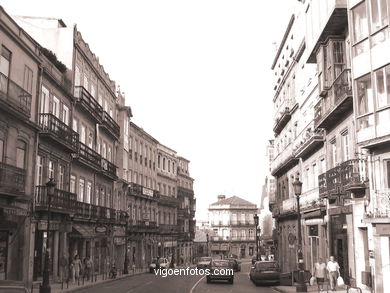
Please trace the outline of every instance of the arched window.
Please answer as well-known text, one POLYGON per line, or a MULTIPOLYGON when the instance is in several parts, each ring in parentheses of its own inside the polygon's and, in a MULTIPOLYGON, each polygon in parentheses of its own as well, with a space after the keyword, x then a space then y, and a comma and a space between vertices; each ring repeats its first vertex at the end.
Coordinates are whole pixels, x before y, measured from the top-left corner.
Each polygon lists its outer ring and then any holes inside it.
POLYGON ((172 161, 168 160, 168 172, 172 171, 171 170, 171 162, 172 161))
POLYGON ((160 161, 161 157, 162 156, 158 155, 158 168, 160 168, 160 161))
POLYGON ((165 170, 165 158, 163 158, 163 170, 165 170))

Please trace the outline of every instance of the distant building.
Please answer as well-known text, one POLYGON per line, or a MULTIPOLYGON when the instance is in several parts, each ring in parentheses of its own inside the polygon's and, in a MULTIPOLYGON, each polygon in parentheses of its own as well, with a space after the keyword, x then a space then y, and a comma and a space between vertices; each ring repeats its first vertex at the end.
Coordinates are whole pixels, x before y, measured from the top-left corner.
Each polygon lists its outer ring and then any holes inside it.
POLYGON ((218 201, 209 206, 209 219, 210 227, 214 234, 209 238, 211 255, 221 255, 226 256, 232 254, 236 255, 241 258, 249 257, 255 254, 256 250, 256 239, 254 219, 253 216, 258 213, 256 205, 241 198, 236 196, 234 196, 227 198, 223 195, 218 195, 218 201))

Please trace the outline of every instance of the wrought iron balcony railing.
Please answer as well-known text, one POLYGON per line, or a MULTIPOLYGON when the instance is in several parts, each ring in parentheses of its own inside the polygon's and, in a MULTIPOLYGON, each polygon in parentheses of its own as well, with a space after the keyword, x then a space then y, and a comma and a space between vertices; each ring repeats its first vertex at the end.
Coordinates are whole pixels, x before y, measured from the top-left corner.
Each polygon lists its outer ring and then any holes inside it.
POLYGON ((63 122, 54 115, 49 113, 45 114, 39 114, 39 124, 41 128, 41 134, 48 135, 52 137, 59 143, 64 146, 68 149, 73 152, 77 152, 78 148, 79 140, 79 136, 76 132, 63 122))
POLYGON ((117 168, 114 164, 110 162, 106 159, 105 158, 101 158, 101 166, 104 174, 105 174, 109 177, 113 179, 116 179, 117 177, 117 168))
POLYGON ((87 163, 91 164, 94 168, 99 169, 101 168, 101 156, 95 151, 83 143, 80 142, 79 145, 79 158, 84 159, 87 163))
POLYGON ((304 158, 313 153, 317 148, 323 144, 325 137, 324 129, 314 129, 314 123, 310 123, 302 132, 295 141, 293 148, 293 153, 295 157, 302 157, 304 158))
POLYGON ((339 202, 341 198, 346 197, 352 192, 354 197, 361 197, 365 195, 366 188, 368 188, 367 161, 364 159, 353 159, 346 161, 322 174, 320 174, 318 178, 319 182, 319 191, 320 197, 324 197, 333 198, 338 197, 339 202))
MULTIPOLYGON (((54 195, 50 199, 50 205, 52 209, 58 212, 61 211, 68 213, 72 212, 75 208, 75 206, 77 195, 74 193, 58 189, 55 189, 54 195)), ((49 202, 49 197, 47 193, 47 186, 36 186, 35 199, 35 206, 36 210, 42 209, 47 210, 49 202)))
POLYGON ((159 200, 159 201, 161 204, 170 206, 177 207, 179 206, 179 200, 177 198, 170 196, 160 195, 159 200))
POLYGON ((381 219, 386 219, 386 218, 390 220, 390 189, 384 189, 382 190, 376 190, 374 194, 372 194, 371 199, 371 203, 369 207, 370 211, 366 214, 366 218, 381 219))
POLYGON ((101 123, 102 121, 103 109, 102 107, 88 91, 88 90, 83 87, 83 86, 75 86, 75 92, 76 102, 82 106, 97 122, 101 123))
POLYGON ((327 96, 320 99, 319 103, 315 107, 315 117, 314 119, 315 127, 324 128, 326 129, 333 125, 341 119, 345 113, 352 110, 352 86, 351 69, 344 69, 340 74, 334 81, 331 88, 328 92, 327 96))
POLYGON ((13 196, 23 195, 25 194, 26 176, 26 170, 10 165, 0 162, 0 194, 15 195, 13 196))
POLYGON ((120 136, 120 127, 110 115, 105 111, 103 111, 102 118, 103 118, 102 120, 103 122, 101 126, 104 128, 106 128, 108 132, 109 133, 114 135, 114 137, 118 139, 120 136))
POLYGON ((29 118, 31 114, 31 107, 32 95, 26 91, 21 87, 2 73, 0 73, 0 101, 4 101, 12 110, 26 118, 29 118))

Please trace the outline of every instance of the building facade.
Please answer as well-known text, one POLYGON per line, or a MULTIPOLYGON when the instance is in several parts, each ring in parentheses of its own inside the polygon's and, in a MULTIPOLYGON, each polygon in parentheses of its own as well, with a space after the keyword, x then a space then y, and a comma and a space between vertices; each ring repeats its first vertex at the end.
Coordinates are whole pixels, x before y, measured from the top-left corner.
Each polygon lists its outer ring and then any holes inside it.
POLYGON ((218 195, 218 201, 209 206, 209 218, 210 228, 213 232, 213 235, 209 235, 210 256, 222 256, 235 255, 240 258, 247 258, 256 255, 256 228, 254 222, 254 215, 257 214, 257 209, 256 205, 236 196, 234 196, 226 199, 224 195, 218 195))

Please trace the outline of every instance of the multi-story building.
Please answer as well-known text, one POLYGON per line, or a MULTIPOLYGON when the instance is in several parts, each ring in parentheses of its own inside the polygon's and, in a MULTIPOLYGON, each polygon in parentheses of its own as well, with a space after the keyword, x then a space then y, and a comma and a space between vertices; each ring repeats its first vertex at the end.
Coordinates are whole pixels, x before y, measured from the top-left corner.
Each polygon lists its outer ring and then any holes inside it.
POLYGON ((9 279, 22 280, 31 285, 33 254, 29 244, 34 243, 34 222, 30 215, 34 190, 34 177, 37 147, 38 119, 37 86, 41 75, 40 68, 40 46, 22 29, 14 21, 0 6, 0 136, 0 280, 9 279))
POLYGON ((195 237, 196 223, 194 218, 195 214, 196 201, 194 197, 193 184, 194 179, 190 177, 189 170, 189 161, 182 157, 178 157, 177 176, 177 197, 179 201, 179 206, 177 212, 177 221, 179 229, 178 234, 178 253, 180 257, 177 264, 190 264, 193 258, 193 241, 195 237))
POLYGON ((258 213, 256 205, 236 196, 234 196, 227 198, 223 195, 218 195, 218 201, 209 206, 209 220, 210 226, 213 232, 213 235, 209 235, 210 255, 213 256, 222 256, 235 255, 240 258, 250 257, 256 254, 256 228, 254 222, 254 215, 258 213))
POLYGON ((357 284, 366 288, 371 288, 378 293, 390 292, 390 235, 390 132, 390 109, 390 58, 389 54, 390 42, 389 28, 390 10, 390 2, 385 0, 369 0, 362 1, 348 0, 347 11, 350 35, 350 56, 352 72, 352 83, 354 119, 356 127, 356 139, 360 155, 368 160, 354 160, 355 164, 349 166, 352 173, 351 191, 354 202, 353 210, 355 226, 354 230, 355 238, 353 250, 356 254, 355 259, 355 271, 357 284), (367 169, 369 174, 367 179, 367 169))
POLYGON ((158 219, 161 241, 159 248, 159 256, 169 257, 172 258, 175 263, 180 259, 179 251, 177 248, 178 231, 177 220, 177 210, 179 207, 179 201, 177 197, 177 172, 178 160, 175 151, 161 144, 157 144, 157 188, 159 192, 159 214, 158 219))

